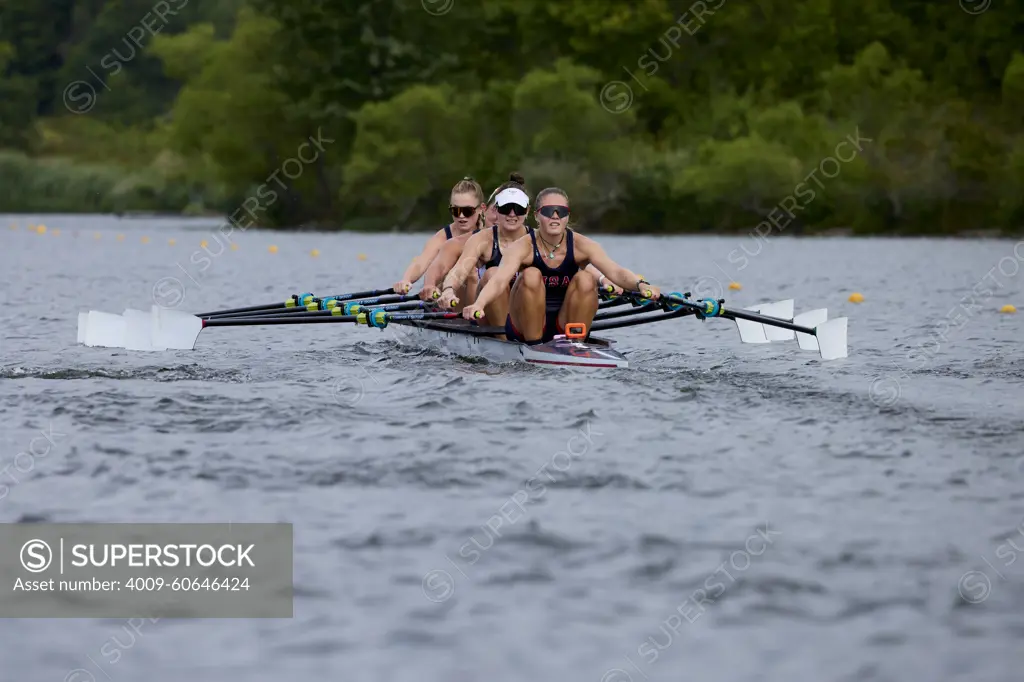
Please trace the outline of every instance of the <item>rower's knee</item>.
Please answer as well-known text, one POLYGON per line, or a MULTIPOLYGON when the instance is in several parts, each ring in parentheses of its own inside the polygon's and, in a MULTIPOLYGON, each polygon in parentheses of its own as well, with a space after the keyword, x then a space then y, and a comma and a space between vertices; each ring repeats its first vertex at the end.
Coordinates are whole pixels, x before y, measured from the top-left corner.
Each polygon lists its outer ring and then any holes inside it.
POLYGON ((543 292, 545 289, 544 279, 539 269, 534 267, 529 267, 521 272, 519 278, 519 286, 534 292, 543 292))
MULTIPOLYGON (((483 290, 493 278, 496 268, 491 268, 486 271, 480 279, 477 289, 478 293, 483 291, 483 290)), ((500 284, 500 293, 507 296, 510 291, 511 287, 508 281, 500 284)))
POLYGON ((581 270, 575 274, 570 285, 573 288, 579 289, 586 292, 596 292, 597 284, 597 280, 589 271, 581 270))
POLYGON ((484 273, 479 282, 481 288, 487 285, 493 277, 494 272, 496 272, 496 268, 488 268, 484 273))

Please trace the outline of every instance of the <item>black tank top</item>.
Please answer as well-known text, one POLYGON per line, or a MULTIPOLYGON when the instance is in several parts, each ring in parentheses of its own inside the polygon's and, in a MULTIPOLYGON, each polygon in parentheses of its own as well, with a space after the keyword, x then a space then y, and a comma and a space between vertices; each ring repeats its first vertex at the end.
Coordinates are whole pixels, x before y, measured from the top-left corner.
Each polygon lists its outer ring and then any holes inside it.
POLYGON ((565 258, 558 267, 551 267, 546 264, 538 249, 535 232, 531 230, 530 235, 533 244, 534 256, 532 265, 540 271, 544 280, 546 292, 546 308, 550 311, 559 310, 564 302, 566 292, 572 279, 580 270, 574 256, 573 231, 567 228, 566 233, 567 246, 565 258))
MULTIPOLYGON (((450 240, 454 237, 451 231, 450 225, 445 225, 444 229, 446 236, 446 240, 450 240)), ((472 234, 476 234, 480 231, 480 227, 478 226, 473 230, 472 234)))
MULTIPOLYGON (((485 270, 490 268, 499 266, 501 262, 502 254, 500 250, 497 225, 492 225, 492 236, 493 240, 492 245, 492 250, 490 258, 483 266, 485 270)), ((529 234, 533 235, 533 228, 528 227, 527 230, 529 234)))

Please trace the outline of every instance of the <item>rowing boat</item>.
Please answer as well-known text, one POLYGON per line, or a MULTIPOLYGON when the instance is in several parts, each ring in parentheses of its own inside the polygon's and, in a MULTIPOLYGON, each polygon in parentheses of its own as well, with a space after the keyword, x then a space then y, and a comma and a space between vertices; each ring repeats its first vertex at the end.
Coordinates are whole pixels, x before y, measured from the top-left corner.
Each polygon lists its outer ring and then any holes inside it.
POLYGON ((613 348, 614 342, 592 336, 585 342, 560 335, 551 341, 534 345, 498 339, 496 335, 504 333, 504 329, 496 327, 476 327, 464 319, 429 323, 406 322, 395 326, 393 337, 402 344, 417 348, 425 348, 463 357, 478 358, 497 363, 521 362, 538 365, 554 365, 596 368, 629 368, 628 359, 613 348))

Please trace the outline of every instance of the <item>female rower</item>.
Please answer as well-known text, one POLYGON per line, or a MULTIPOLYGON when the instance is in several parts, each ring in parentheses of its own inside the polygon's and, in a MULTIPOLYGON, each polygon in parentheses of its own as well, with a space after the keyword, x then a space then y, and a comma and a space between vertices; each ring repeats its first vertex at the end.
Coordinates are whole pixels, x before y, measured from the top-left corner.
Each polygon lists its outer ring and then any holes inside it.
MULTIPOLYGON (((440 286, 445 277, 458 261, 468 239, 478 232, 473 233, 449 240, 441 248, 424 275, 423 287, 419 294, 419 298, 425 301, 434 301, 442 296, 440 286)), ((522 185, 522 176, 514 173, 510 175, 510 181, 496 188, 488 199, 483 217, 483 226, 494 226, 497 222, 498 216, 495 203, 495 197, 502 190, 516 182, 522 185)), ((454 297, 464 305, 475 299, 477 289, 475 284, 476 278, 469 278, 474 280, 471 286, 458 287, 454 297)), ((451 305, 449 300, 446 305, 451 305)))
POLYGON ((480 228, 481 216, 484 209, 483 192, 479 184, 470 177, 465 177, 454 186, 451 192, 449 209, 453 219, 452 223, 439 230, 428 240, 420 254, 413 258, 402 277, 393 287, 395 293, 402 294, 408 293, 413 283, 423 275, 446 241, 471 234, 480 228))
POLYGON ((538 226, 532 233, 516 242, 504 253, 500 264, 473 304, 464 308, 463 315, 466 319, 477 319, 494 300, 507 295, 511 278, 519 273, 512 288, 505 325, 506 335, 509 339, 529 343, 538 343, 550 340, 564 329, 567 323, 583 323, 588 331, 598 308, 597 277, 584 269, 592 264, 614 284, 627 291, 639 292, 646 298, 657 300, 660 296, 660 290, 612 260, 597 242, 568 228, 569 202, 566 192, 557 188, 548 188, 539 193, 536 199, 535 218, 538 226))
MULTIPOLYGON (((525 223, 530 201, 521 175, 512 173, 509 181, 498 188, 494 201, 495 208, 498 215, 497 224, 470 237, 466 242, 460 257, 444 278, 440 303, 441 308, 450 307, 469 275, 482 267, 483 271, 477 292, 481 291, 495 274, 502 260, 502 256, 512 244, 532 231, 525 223)), ((508 313, 508 296, 497 296, 488 305, 485 311, 485 319, 503 321, 508 313)))

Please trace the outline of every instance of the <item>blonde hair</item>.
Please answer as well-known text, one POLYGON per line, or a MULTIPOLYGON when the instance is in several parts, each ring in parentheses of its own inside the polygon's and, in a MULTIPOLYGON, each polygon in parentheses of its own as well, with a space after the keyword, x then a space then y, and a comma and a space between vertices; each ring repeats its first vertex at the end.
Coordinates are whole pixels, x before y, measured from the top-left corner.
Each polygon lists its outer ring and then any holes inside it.
POLYGON ((550 187, 540 191, 535 198, 534 203, 536 205, 540 203, 542 199, 549 195, 556 194, 565 198, 567 206, 569 203, 569 199, 567 193, 562 189, 555 187, 550 187))
MULTIPOLYGON (((470 176, 466 176, 454 185, 451 191, 451 195, 462 193, 472 194, 476 197, 477 205, 484 203, 484 194, 481 185, 470 176)), ((482 211, 478 217, 478 228, 483 228, 485 220, 482 211)))

